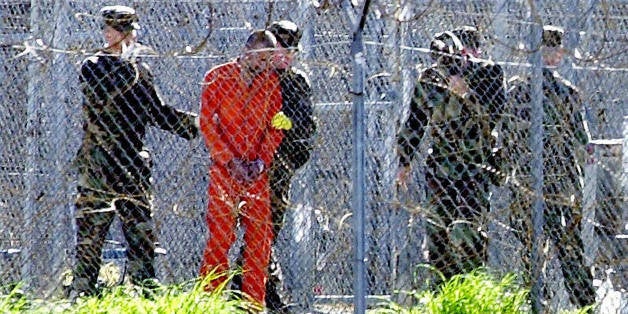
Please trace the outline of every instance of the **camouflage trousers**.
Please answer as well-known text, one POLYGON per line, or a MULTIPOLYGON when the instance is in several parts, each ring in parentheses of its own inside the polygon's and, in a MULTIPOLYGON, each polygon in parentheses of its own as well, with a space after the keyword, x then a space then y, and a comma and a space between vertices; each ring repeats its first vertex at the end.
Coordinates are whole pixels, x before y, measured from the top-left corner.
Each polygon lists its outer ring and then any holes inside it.
MULTIPOLYGON (((580 229, 582 217, 578 205, 562 203, 557 201, 558 197, 546 197, 543 231, 546 237, 555 247, 564 279, 565 287, 569 294, 571 302, 581 307, 595 303, 595 291, 592 285, 593 280, 592 275, 584 261, 584 248, 580 233, 580 229)), ((525 274, 532 274, 531 264, 532 240, 531 196, 515 191, 513 203, 514 207, 511 217, 511 226, 524 247, 526 252, 523 259, 525 274)))
POLYGON ((76 251, 76 263, 73 274, 72 290, 78 293, 95 294, 99 271, 101 264, 101 255, 104 243, 110 227, 116 215, 120 217, 122 224, 122 230, 128 247, 126 252, 131 283, 139 284, 148 279, 156 278, 153 262, 155 257, 155 238, 151 213, 149 196, 141 196, 123 197, 82 187, 79 187, 76 205, 77 242, 76 251))
POLYGON ((428 172, 427 177, 427 193, 429 201, 427 232, 428 259, 431 265, 437 269, 447 279, 458 274, 463 274, 485 265, 487 254, 488 241, 483 218, 488 211, 489 201, 488 181, 479 176, 463 176, 459 179, 453 179, 446 177, 434 175, 428 172))

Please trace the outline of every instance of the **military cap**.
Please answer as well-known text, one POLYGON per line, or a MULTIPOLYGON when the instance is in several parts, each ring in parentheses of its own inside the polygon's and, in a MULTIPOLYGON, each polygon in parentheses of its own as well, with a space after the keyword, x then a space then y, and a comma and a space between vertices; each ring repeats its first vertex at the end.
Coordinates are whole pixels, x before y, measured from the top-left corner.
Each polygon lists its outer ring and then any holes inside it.
POLYGON ((542 45, 548 47, 558 47, 562 46, 562 39, 564 34, 564 30, 560 27, 555 26, 551 25, 544 25, 543 28, 542 41, 542 45))
POLYGON ((450 31, 446 31, 444 32, 435 34, 430 44, 430 54, 433 61, 444 67, 448 70, 450 75, 454 75, 459 74, 465 62, 464 57, 464 47, 459 38, 450 31))
POLYGON ((464 48, 464 46, 460 39, 452 32, 446 31, 435 34, 430 44, 430 51, 434 60, 438 59, 444 55, 451 55, 449 56, 462 55, 464 48))
POLYGON ((472 49, 480 49, 480 37, 478 29, 475 26, 465 25, 452 30, 452 33, 458 37, 464 46, 464 47, 472 49))
POLYGON ((106 6, 101 9, 100 13, 104 21, 104 24, 109 26, 120 32, 126 33, 136 29, 139 29, 140 27, 138 23, 139 19, 134 9, 130 7, 118 5, 113 6, 106 6))
POLYGON ((298 49, 298 45, 302 35, 301 31, 296 24, 290 21, 286 20, 279 21, 275 21, 267 28, 276 38, 278 42, 282 47, 287 48, 293 48, 298 49))

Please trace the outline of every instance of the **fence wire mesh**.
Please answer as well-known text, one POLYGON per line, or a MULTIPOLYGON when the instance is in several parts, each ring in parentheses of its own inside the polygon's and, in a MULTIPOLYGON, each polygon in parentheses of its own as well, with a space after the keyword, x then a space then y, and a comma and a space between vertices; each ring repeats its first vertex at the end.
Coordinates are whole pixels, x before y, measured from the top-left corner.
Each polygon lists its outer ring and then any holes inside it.
MULTIPOLYGON (((206 71, 239 57, 250 32, 282 19, 293 20, 303 33, 294 65, 309 79, 316 130, 309 159, 289 180, 285 220, 273 244, 273 258, 282 267, 278 288, 283 302, 295 304, 296 311, 340 312, 354 295, 356 241, 353 220, 356 209, 365 211, 367 294, 412 303, 397 291, 433 288, 436 269, 448 277, 484 265, 497 272, 519 272, 528 288, 538 283, 545 308, 553 313, 598 301, 600 310, 626 311, 626 212, 627 174, 626 47, 628 2, 563 0, 541 3, 537 1, 372 1, 363 33, 365 65, 365 208, 352 209, 353 149, 352 97, 351 82, 354 75, 350 47, 363 1, 135 1, 124 4, 135 9, 141 28, 136 30, 140 42, 152 48, 154 53, 141 53, 141 63, 111 61, 123 82, 137 92, 94 84, 125 113, 103 114, 117 131, 131 124, 114 142, 123 158, 102 168, 114 182, 134 171, 142 188, 150 186, 152 198, 133 203, 136 191, 112 187, 117 197, 112 227, 101 231, 103 264, 122 263, 131 272, 142 273, 128 258, 143 259, 125 238, 127 219, 152 221, 152 235, 140 230, 154 255, 155 275, 164 284, 178 283, 197 278, 215 217, 208 213, 208 188, 221 180, 207 172, 221 162, 210 162, 210 154, 218 150, 205 133, 186 141, 193 118, 182 112, 199 113, 206 71), (448 32, 441 35, 441 54, 430 50, 435 34, 470 25, 478 29, 478 51, 473 51, 462 35, 460 48, 448 32), (563 27, 562 48, 540 47, 542 24, 563 27), (160 110, 137 111, 153 103, 150 80, 164 105, 180 110, 166 115, 160 110), (553 52, 564 53, 563 61, 550 68, 544 67, 542 55, 553 52), (150 183, 139 153, 143 145, 149 148, 152 162, 150 183), (478 52, 478 58, 456 57, 478 52)), ((82 182, 75 156, 92 130, 84 127, 86 117, 96 117, 94 111, 85 116, 85 64, 103 47, 101 8, 109 1, 5 1, 0 1, 0 75, 5 83, 0 86, 0 141, 0 286, 21 281, 34 293, 50 298, 61 293, 65 274, 77 264, 76 253, 83 216, 76 199, 82 182)), ((239 231, 227 258, 234 264, 249 233, 261 233, 253 228, 239 231)), ((254 141, 236 127, 227 138, 254 141)), ((234 103, 221 103, 217 96, 208 100, 234 111, 234 103)), ((90 200, 86 206, 95 209, 110 208, 90 200)), ((236 117, 260 126, 259 119, 236 117)), ((263 248, 250 253, 263 260, 263 248)), ((214 121, 201 116, 201 127, 214 121)), ((92 123, 106 125, 98 117, 92 123)), ((95 102, 107 106, 108 99, 95 102)))

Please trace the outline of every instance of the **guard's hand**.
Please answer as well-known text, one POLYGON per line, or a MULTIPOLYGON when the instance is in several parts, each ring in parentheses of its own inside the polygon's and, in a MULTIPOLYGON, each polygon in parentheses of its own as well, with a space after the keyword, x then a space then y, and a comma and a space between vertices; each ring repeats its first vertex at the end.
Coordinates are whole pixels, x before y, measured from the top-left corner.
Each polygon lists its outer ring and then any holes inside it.
POLYGON ((199 130, 200 130, 200 115, 195 115, 193 124, 194 124, 195 127, 199 130))
POLYGON ((290 130, 292 127, 292 120, 281 111, 280 111, 271 119, 271 124, 274 128, 282 130, 290 130))
POLYGON ((469 86, 468 85, 463 77, 459 75, 456 75, 449 77, 449 86, 451 90, 452 91, 456 94, 462 97, 463 95, 467 94, 470 90, 469 86))
POLYGON ((411 170, 410 166, 400 166, 398 170, 397 176, 396 180, 397 186, 401 187, 404 191, 407 191, 408 187, 407 186, 407 182, 410 175, 411 170))

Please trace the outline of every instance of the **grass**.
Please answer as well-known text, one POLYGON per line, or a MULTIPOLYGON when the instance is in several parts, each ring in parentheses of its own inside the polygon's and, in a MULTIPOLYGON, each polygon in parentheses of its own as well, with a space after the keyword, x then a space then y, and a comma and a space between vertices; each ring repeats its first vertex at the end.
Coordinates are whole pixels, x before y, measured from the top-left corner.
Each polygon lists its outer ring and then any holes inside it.
POLYGON ((248 313, 247 309, 254 307, 251 303, 238 297, 233 291, 227 291, 223 285, 211 293, 204 292, 203 287, 206 280, 212 279, 211 275, 203 281, 199 280, 181 285, 168 286, 155 290, 153 294, 147 297, 139 288, 131 286, 120 286, 108 289, 98 297, 78 298, 73 304, 66 299, 54 300, 30 300, 22 294, 19 286, 15 287, 8 295, 0 296, 0 313, 73 313, 77 314, 98 313, 154 313, 159 314, 182 313, 248 313))
MULTIPOLYGON (((197 281, 160 288, 147 298, 138 288, 131 286, 119 286, 109 289, 99 297, 79 298, 74 304, 66 300, 30 300, 22 294, 19 285, 13 288, 8 295, 0 296, 0 313, 78 313, 155 313, 159 314, 182 313, 248 313, 247 309, 253 309, 252 304, 238 297, 236 293, 225 289, 227 282, 212 293, 205 292, 202 288, 206 281, 197 281)), ((521 287, 515 274, 509 274, 499 277, 483 269, 479 269, 468 274, 458 275, 443 283, 435 291, 429 290, 405 292, 410 295, 415 302, 414 306, 406 306, 391 302, 384 303, 377 308, 368 311, 374 314, 399 313, 404 314, 480 314, 489 313, 496 314, 531 313, 527 290, 521 287)), ((560 314, 585 314, 589 308, 569 312, 564 311, 560 314)), ((216 277, 212 273, 205 280, 216 277)))
POLYGON ((480 314, 489 313, 498 314, 527 313, 529 307, 527 303, 528 291, 520 287, 517 282, 517 277, 513 274, 508 274, 500 278, 482 269, 467 274, 457 275, 439 286, 436 291, 420 291, 410 292, 417 304, 408 308, 395 303, 388 304, 386 309, 376 311, 377 313, 436 314, 454 313, 459 314, 480 314))

